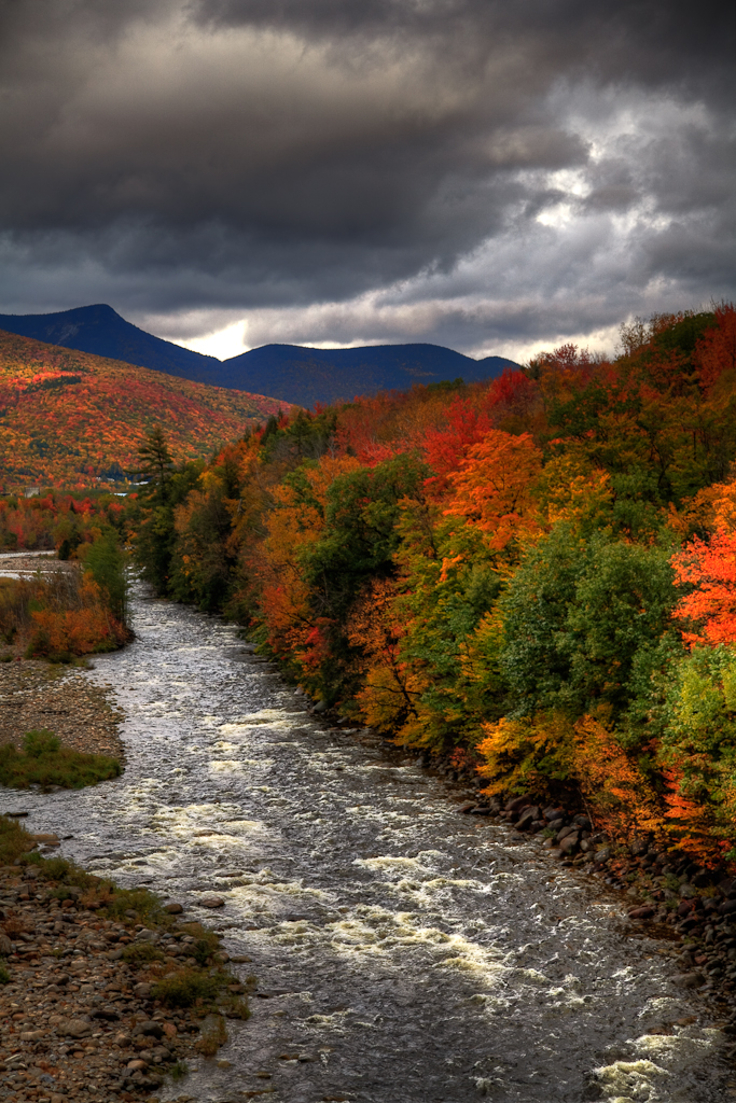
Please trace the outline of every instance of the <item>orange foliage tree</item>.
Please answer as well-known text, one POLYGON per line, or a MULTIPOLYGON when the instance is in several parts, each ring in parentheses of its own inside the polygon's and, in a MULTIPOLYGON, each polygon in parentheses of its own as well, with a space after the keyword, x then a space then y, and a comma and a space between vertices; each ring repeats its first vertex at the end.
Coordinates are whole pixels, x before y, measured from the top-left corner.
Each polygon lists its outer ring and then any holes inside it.
POLYGON ((450 476, 454 491, 445 509, 446 515, 460 517, 486 533, 490 548, 502 550, 522 529, 528 533, 538 532, 538 526, 533 517, 534 501, 531 491, 531 483, 540 474, 542 467, 542 455, 528 432, 517 436, 499 430, 490 430, 479 443, 472 446, 459 471, 450 476))
POLYGON ((736 644, 736 531, 730 533, 722 529, 713 533, 708 542, 695 537, 673 560, 677 581, 680 585, 687 584, 695 587, 691 593, 681 599, 675 611, 676 618, 695 626, 695 631, 683 630, 683 638, 691 647, 697 644, 736 644))
POLYGON ((275 654, 292 663, 314 661, 314 650, 321 638, 314 612, 310 604, 310 592, 302 570, 301 557, 306 549, 316 543, 324 529, 327 492, 337 477, 361 467, 357 458, 348 456, 337 457, 326 455, 316 464, 305 466, 273 489, 271 508, 265 519, 266 534, 256 553, 249 557, 249 570, 257 588, 259 615, 266 632, 266 641, 275 654))

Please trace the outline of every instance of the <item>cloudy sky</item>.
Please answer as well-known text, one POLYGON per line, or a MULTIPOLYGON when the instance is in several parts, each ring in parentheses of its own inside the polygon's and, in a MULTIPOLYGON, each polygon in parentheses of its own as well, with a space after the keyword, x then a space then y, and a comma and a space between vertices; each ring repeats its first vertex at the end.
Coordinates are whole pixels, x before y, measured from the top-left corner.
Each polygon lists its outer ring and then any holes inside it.
POLYGON ((430 341, 477 356, 501 352, 519 359, 567 340, 613 350, 621 320, 736 297, 734 17, 732 0, 208 0, 4 0, 0 16, 0 313, 39 313, 104 301, 146 330, 222 357, 272 341, 319 345, 430 341))

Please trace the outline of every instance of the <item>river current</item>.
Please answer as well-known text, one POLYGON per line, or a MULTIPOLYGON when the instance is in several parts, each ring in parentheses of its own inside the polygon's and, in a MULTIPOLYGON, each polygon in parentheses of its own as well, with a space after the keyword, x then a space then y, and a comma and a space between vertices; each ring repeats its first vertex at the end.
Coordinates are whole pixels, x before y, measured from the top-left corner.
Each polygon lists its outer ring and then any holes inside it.
POLYGON ((621 903, 570 869, 561 869, 538 842, 482 818, 457 814, 457 795, 413 761, 388 756, 381 741, 366 730, 327 729, 306 711, 305 702, 221 620, 138 593, 133 601, 136 641, 123 652, 96 658, 91 678, 110 687, 127 718, 122 726, 128 765, 121 779, 76 793, 0 794, 0 810, 27 809, 29 830, 58 832, 64 855, 127 886, 144 885, 185 906, 187 915, 222 929, 229 954, 252 959, 233 971, 258 977, 250 1022, 229 1024, 230 1040, 214 1060, 202 1060, 185 1081, 165 1087, 162 1100, 186 1095, 203 1103, 233 1103, 250 1097, 281 1103, 467 1103, 485 1098, 502 1103, 575 1103, 595 1099, 657 1103, 717 1103, 736 1096, 736 1084, 718 1055, 725 1041, 698 998, 677 988, 670 945, 631 932, 621 903), (203 894, 224 896, 226 906, 214 913, 199 905, 203 894))

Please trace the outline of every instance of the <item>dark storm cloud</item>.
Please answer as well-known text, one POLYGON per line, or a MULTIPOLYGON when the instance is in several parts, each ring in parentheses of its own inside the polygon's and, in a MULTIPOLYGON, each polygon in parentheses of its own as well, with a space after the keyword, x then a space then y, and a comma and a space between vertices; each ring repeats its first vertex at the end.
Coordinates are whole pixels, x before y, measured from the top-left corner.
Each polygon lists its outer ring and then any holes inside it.
MULTIPOLYGON (((339 322, 327 311, 343 340, 453 337, 456 347, 475 347, 511 326, 520 339, 544 333, 554 317, 576 332, 611 324, 641 302, 663 308, 652 287, 701 296, 733 289, 733 99, 733 18, 728 4, 557 0, 185 0, 12 0, 0 9, 0 241, 2 310, 35 311, 106 299, 127 316, 192 310, 253 311, 356 300, 339 322), (393 286, 382 316, 370 297, 393 286), (431 299, 422 324, 415 303, 431 299), (494 305, 480 310, 476 300, 485 294, 494 305)), ((313 313, 296 326, 301 341, 325 339, 313 313)))

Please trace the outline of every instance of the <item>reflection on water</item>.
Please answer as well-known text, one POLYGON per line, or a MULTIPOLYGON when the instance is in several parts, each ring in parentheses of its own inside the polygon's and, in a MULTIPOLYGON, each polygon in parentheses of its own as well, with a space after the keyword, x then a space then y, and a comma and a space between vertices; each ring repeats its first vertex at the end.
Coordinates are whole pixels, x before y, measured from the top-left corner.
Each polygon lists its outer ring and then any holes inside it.
POLYGON ((0 798, 0 808, 28 807, 30 829, 68 834, 63 853, 127 885, 143 884, 185 904, 188 916, 215 923, 225 932, 227 951, 253 961, 235 969, 260 979, 251 1022, 231 1025, 231 1042, 163 1096, 221 1102, 260 1097, 279 1103, 315 1103, 327 1099, 374 1103, 464 1103, 476 1099, 554 1103, 587 1099, 720 1103, 730 1090, 718 1054, 724 1038, 674 985, 666 945, 626 937, 618 904, 602 899, 573 874, 557 869, 533 840, 521 841, 504 827, 456 813, 445 788, 414 765, 389 762, 379 741, 366 732, 321 729, 269 665, 255 661, 231 627, 187 609, 140 597, 135 602, 136 643, 124 652, 96 660, 95 680, 113 685, 126 715, 127 770, 123 778, 80 793, 0 798), (212 889, 227 900, 215 916, 197 902, 212 889))

